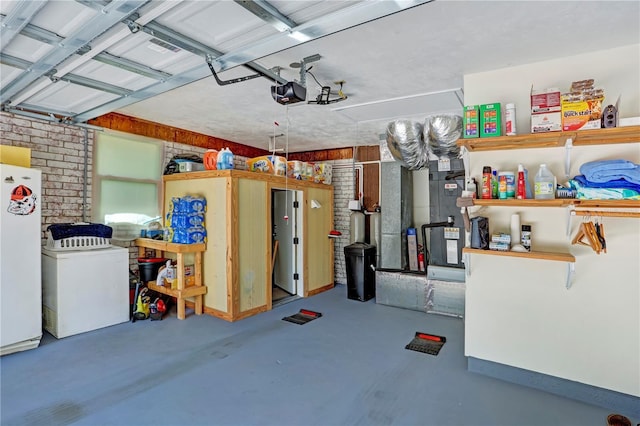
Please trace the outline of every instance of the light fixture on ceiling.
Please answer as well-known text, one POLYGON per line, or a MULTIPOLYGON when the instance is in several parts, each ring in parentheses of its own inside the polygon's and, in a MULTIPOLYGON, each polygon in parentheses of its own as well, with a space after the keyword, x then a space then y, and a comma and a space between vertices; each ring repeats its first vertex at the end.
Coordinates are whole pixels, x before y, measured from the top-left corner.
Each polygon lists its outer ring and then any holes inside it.
POLYGON ((309 41, 313 38, 299 31, 292 31, 287 35, 292 38, 302 43, 309 41))

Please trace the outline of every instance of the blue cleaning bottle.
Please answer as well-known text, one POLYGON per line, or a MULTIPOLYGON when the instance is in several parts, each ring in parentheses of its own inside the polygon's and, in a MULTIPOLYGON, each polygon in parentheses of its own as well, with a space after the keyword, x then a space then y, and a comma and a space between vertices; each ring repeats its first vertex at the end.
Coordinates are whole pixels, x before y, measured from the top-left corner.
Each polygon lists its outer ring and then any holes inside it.
POLYGON ((525 187, 526 199, 530 199, 534 198, 532 193, 530 184, 528 176, 528 171, 525 167, 524 169, 525 187))
POLYGON ((233 155, 229 149, 225 147, 218 153, 217 164, 217 168, 220 170, 227 170, 233 168, 233 155))

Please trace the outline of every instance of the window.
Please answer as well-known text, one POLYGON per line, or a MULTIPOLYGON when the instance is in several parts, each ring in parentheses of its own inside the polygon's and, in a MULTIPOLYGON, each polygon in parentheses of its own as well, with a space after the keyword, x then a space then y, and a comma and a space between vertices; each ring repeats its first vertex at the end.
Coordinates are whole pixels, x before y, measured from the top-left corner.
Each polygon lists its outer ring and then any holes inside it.
POLYGON ((93 216, 94 221, 112 226, 114 230, 114 238, 126 240, 136 238, 145 225, 153 221, 160 221, 161 184, 163 156, 163 142, 152 139, 101 131, 97 136, 94 149, 93 216))

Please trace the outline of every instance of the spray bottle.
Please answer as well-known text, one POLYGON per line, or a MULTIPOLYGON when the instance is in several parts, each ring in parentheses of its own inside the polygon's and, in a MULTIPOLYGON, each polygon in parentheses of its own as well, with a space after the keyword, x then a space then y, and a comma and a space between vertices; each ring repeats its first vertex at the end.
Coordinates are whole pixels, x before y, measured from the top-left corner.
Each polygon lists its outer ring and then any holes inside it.
POLYGON ((481 197, 483 199, 492 199, 492 179, 493 175, 490 166, 483 166, 482 186, 481 197))
POLYGON ((498 199, 499 197, 499 184, 497 174, 497 170, 493 170, 492 173, 492 198, 494 199, 498 199))
POLYGON ((519 164, 518 167, 517 185, 516 194, 516 198, 519 199, 525 199, 526 197, 526 189, 524 172, 524 168, 522 164, 519 164))

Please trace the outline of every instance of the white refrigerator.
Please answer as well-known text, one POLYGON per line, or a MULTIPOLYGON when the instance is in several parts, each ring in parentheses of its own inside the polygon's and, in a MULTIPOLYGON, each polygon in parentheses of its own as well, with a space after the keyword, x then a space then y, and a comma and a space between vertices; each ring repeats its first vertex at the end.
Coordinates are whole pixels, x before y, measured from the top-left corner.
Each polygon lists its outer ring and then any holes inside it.
POLYGON ((0 356, 38 347, 42 334, 42 306, 40 253, 41 249, 41 171, 36 169, 0 164, 0 342, 0 356))

